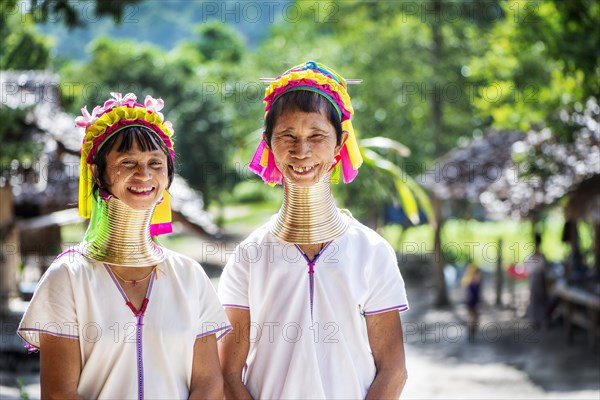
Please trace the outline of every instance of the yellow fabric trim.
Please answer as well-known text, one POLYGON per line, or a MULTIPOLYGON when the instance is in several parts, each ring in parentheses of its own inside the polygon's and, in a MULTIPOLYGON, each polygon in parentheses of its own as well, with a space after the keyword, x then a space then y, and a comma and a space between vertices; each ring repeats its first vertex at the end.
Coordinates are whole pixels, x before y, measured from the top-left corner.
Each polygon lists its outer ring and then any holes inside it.
POLYGON ((163 193, 163 201, 156 206, 152 217, 151 224, 158 224, 172 221, 171 205, 170 202, 170 195, 166 189, 163 193))
POLYGON ((317 73, 311 70, 307 70, 303 71, 298 71, 292 72, 281 77, 277 80, 271 83, 265 92, 265 97, 267 97, 274 92, 276 88, 287 86, 289 82, 304 79, 310 79, 320 85, 328 84, 334 92, 338 93, 344 104, 344 108, 351 114, 354 112, 351 103, 349 95, 345 87, 339 83, 321 73, 317 73))
POLYGON ((92 175, 90 166, 87 163, 83 154, 80 163, 80 168, 79 191, 78 202, 79 214, 84 218, 89 219, 91 215, 92 201, 92 175))
POLYGON ((151 123, 159 127, 167 136, 171 137, 173 133, 162 121, 160 117, 155 113, 149 113, 145 108, 139 107, 131 108, 127 106, 120 106, 113 109, 99 117, 94 123, 87 128, 82 149, 82 155, 84 160, 86 159, 93 146, 93 141, 105 133, 107 128, 117 123, 122 120, 130 120, 141 119, 151 123))
POLYGON ((363 161, 356 138, 353 126, 350 120, 347 120, 342 123, 342 129, 348 131, 348 137, 345 143, 346 148, 348 152, 349 157, 354 170, 358 169, 362 165, 363 161))
POLYGON ((264 151, 263 149, 263 153, 261 156, 260 165, 264 167, 267 167, 268 163, 268 152, 270 151, 269 149, 265 147, 264 151))

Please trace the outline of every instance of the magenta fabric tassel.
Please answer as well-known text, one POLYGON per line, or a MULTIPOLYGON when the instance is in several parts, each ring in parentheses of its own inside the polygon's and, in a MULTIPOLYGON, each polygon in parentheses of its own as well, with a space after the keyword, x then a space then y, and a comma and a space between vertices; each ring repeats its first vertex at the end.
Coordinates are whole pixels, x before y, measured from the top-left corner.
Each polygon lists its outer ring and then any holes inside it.
POLYGON ((267 166, 264 170, 262 176, 263 180, 267 183, 272 184, 281 184, 283 177, 281 172, 277 166, 272 152, 268 150, 268 162, 267 166))
POLYGON ((166 222, 168 223, 151 224, 150 227, 150 234, 151 236, 155 236, 172 233, 173 231, 172 223, 170 222, 166 222))
POLYGON ((264 169, 264 168, 260 163, 262 156, 266 146, 266 142, 263 140, 261 140, 257 149, 248 168, 255 173, 261 176, 262 178, 262 173, 264 169))
POLYGON ((281 171, 278 169, 272 153, 267 147, 267 143, 262 139, 248 167, 252 171, 261 177, 266 184, 281 184, 283 177, 281 171), (268 155, 268 160, 266 168, 261 164, 261 161, 264 151, 267 151, 268 155))
POLYGON ((346 146, 341 148, 340 154, 342 158, 341 164, 342 168, 343 179, 344 183, 348 183, 354 180, 358 173, 358 169, 354 170, 346 146))

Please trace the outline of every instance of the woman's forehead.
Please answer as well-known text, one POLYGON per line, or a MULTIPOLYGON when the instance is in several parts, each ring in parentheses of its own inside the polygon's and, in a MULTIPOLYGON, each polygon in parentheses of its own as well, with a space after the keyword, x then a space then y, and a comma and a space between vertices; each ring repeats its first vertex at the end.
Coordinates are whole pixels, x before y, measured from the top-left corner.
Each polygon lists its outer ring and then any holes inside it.
POLYGON ((327 116, 322 113, 316 112, 305 112, 295 110, 297 111, 289 111, 279 116, 275 122, 274 127, 277 128, 281 128, 286 126, 305 125, 323 128, 334 128, 327 116))
POLYGON ((145 142, 143 145, 140 141, 143 139, 138 135, 132 135, 128 138, 126 138, 127 134, 123 134, 115 138, 115 142, 111 149, 109 154, 116 153, 119 155, 126 154, 148 153, 150 155, 154 154, 159 155, 166 155, 165 153, 158 144, 155 138, 148 134, 144 135, 145 142), (148 145, 154 143, 154 148, 148 145), (127 144, 122 142, 127 141, 127 144))
POLYGON ((323 112, 319 111, 312 112, 308 112, 296 109, 289 109, 282 112, 277 118, 275 122, 277 125, 281 120, 300 119, 305 119, 315 121, 320 121, 329 122, 327 115, 323 112))

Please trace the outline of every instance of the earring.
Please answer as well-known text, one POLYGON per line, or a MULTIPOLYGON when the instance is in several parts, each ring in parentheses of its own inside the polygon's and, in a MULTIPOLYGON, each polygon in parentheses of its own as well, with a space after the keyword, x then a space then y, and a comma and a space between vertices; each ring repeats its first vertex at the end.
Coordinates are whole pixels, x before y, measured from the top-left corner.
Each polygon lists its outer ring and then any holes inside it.
POLYGON ((334 159, 331 165, 331 166, 328 171, 330 171, 332 170, 338 165, 341 160, 341 156, 342 155, 338 154, 334 157, 334 159))

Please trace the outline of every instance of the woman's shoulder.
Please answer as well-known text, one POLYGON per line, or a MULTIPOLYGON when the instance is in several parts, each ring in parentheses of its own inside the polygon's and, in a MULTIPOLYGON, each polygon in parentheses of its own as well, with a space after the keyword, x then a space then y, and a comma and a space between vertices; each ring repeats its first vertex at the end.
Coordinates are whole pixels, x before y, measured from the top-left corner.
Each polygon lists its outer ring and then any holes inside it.
POLYGON ((50 280, 68 277, 74 279, 79 276, 85 275, 94 269, 92 268, 96 262, 85 257, 79 247, 72 247, 59 254, 50 265, 44 274, 44 280, 52 279, 50 280))

